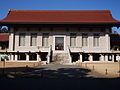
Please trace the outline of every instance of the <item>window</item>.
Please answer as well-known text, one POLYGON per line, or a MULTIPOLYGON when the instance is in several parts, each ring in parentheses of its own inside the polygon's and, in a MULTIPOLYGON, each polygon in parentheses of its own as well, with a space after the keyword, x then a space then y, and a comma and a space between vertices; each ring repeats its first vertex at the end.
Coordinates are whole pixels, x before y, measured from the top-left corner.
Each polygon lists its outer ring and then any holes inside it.
POLYGON ((94 34, 93 44, 95 47, 99 46, 99 34, 94 34))
POLYGON ((25 46, 25 33, 20 33, 19 36, 19 46, 25 46))
POLYGON ((48 42, 50 41, 48 41, 49 37, 49 34, 47 33, 43 33, 42 43, 42 47, 43 46, 47 47, 48 46, 48 42))
POLYGON ((84 33, 82 35, 82 46, 88 46, 88 34, 84 33))
POLYGON ((30 45, 32 46, 36 46, 37 44, 37 33, 31 33, 31 40, 30 45))
POLYGON ((70 46, 75 47, 76 45, 76 33, 71 33, 70 36, 70 46))

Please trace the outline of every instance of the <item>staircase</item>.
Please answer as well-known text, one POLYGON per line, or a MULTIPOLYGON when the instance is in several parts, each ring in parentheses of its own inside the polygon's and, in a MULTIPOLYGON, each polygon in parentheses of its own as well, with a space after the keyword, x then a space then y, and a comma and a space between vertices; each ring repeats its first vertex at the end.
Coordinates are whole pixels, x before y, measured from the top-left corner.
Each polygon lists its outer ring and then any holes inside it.
POLYGON ((53 62, 51 63, 58 64, 69 64, 69 62, 70 62, 68 53, 53 53, 52 60, 53 62))

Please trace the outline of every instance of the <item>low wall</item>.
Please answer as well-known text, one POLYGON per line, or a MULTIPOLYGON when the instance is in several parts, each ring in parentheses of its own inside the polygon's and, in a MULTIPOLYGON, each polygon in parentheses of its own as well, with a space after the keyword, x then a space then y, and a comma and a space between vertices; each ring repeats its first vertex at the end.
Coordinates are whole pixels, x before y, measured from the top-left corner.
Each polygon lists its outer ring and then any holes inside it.
POLYGON ((35 67, 39 65, 39 62, 8 62, 0 61, 0 68, 7 67, 5 68, 12 67, 27 67, 25 66, 31 67, 35 67))
POLYGON ((99 73, 107 77, 110 77, 108 76, 113 77, 120 77, 120 73, 118 72, 120 68, 119 67, 119 63, 118 62, 108 63, 110 62, 106 63, 81 63, 80 66, 82 66, 82 67, 90 69, 99 73))

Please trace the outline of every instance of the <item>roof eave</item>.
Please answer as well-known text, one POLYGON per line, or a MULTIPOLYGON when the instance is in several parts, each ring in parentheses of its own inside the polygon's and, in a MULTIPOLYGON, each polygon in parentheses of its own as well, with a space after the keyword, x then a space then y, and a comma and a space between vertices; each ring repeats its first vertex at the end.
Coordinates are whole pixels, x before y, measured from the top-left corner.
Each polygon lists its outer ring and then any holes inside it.
POLYGON ((119 25, 120 27, 120 22, 0 22, 0 24, 82 24, 80 25, 87 24, 87 25, 90 24, 90 25, 93 24, 101 24, 99 25, 103 24, 114 25, 119 25))

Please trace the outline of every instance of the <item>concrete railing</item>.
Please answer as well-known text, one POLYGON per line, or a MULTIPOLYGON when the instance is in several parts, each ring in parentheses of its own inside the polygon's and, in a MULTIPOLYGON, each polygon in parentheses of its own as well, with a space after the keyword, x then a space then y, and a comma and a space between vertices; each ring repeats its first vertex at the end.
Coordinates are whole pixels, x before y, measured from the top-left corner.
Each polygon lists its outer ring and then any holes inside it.
POLYGON ((72 52, 75 52, 73 51, 78 52, 82 52, 82 47, 69 47, 72 52))
POLYGON ((73 62, 72 61, 72 59, 70 53, 71 53, 70 48, 71 47, 67 46, 67 50, 69 58, 69 63, 73 62))
POLYGON ((51 63, 50 62, 50 60, 52 49, 52 44, 51 46, 50 44, 48 53, 47 58, 47 64, 51 63))

